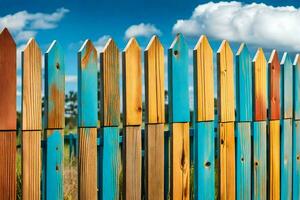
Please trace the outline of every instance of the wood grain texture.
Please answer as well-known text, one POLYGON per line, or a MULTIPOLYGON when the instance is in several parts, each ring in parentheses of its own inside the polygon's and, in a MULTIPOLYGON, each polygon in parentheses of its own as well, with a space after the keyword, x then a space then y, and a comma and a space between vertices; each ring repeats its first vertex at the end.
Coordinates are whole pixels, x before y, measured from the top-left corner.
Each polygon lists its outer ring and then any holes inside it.
POLYGON ((1 31, 0 36, 0 72, 1 76, 0 81, 0 130, 16 130, 16 72, 16 45, 13 39, 8 30, 6 28, 1 31))
POLYGON ((294 88, 293 95, 293 107, 294 113, 293 115, 294 119, 300 119, 300 54, 297 54, 295 57, 293 65, 293 90, 294 88))
POLYGON ((16 131, 0 131, 0 185, 0 199, 2 199, 15 200, 16 198, 16 161, 16 131))
POLYGON ((247 46, 243 43, 242 43, 235 57, 236 65, 236 105, 237 121, 252 121, 253 117, 252 111, 253 107, 252 98, 253 100, 252 93, 252 69, 250 57, 249 52, 247 46))
POLYGON ((235 171, 235 153, 234 122, 231 122, 227 123, 221 123, 219 124, 220 132, 220 142, 219 140, 220 148, 220 199, 235 199, 236 197, 236 190, 235 183, 236 181, 235 176, 236 178, 235 171))
POLYGON ((120 122, 120 97, 119 80, 120 76, 119 55, 119 50, 115 43, 113 39, 110 38, 106 44, 103 50, 100 54, 100 77, 101 75, 100 83, 101 91, 100 89, 101 97, 101 108, 100 116, 101 126, 119 126, 120 122))
POLYGON ((281 90, 281 112, 282 118, 287 119, 291 119, 293 116, 293 65, 289 55, 285 52, 283 55, 280 65, 281 65, 281 90))
POLYGON ((146 199, 151 200, 164 200, 164 136, 164 124, 148 124, 145 129, 146 133, 146 145, 145 149, 146 169, 145 173, 146 177, 146 199))
POLYGON ((177 34, 171 46, 168 51, 168 95, 169 105, 168 107, 169 111, 169 122, 186 122, 190 121, 189 102, 189 89, 188 82, 189 78, 188 69, 188 48, 185 42, 182 34, 177 34))
POLYGON ((217 68, 218 86, 218 105, 220 113, 219 114, 219 121, 222 122, 230 122, 235 121, 235 109, 234 104, 235 106, 234 97, 234 89, 233 66, 233 54, 228 42, 224 40, 219 48, 218 52, 217 53, 217 62, 218 70, 217 68))
POLYGON ((124 125, 142 125, 142 78, 141 55, 141 50, 135 38, 130 39, 130 40, 122 53, 123 77, 123 103, 124 125))
POLYGON ((45 116, 45 128, 65 128, 65 115, 64 117, 65 110, 64 106, 65 102, 65 73, 64 54, 63 50, 61 46, 57 41, 53 41, 51 45, 47 51, 45 55, 45 116))
POLYGON ((300 138, 300 121, 297 120, 293 121, 293 161, 293 199, 300 199, 300 142, 299 144, 300 138))
POLYGON ((266 120, 267 118, 267 64, 263 50, 260 47, 257 51, 255 56, 253 60, 253 74, 254 86, 253 90, 254 92, 253 101, 254 105, 253 109, 254 113, 254 119, 255 121, 259 121, 266 120))
POLYGON ((79 128, 79 149, 78 172, 78 184, 79 190, 78 195, 78 199, 82 199, 97 200, 97 128, 79 128))
POLYGON ((34 39, 30 39, 27 44, 22 54, 22 130, 42 130, 42 106, 41 102, 42 82, 42 57, 40 49, 38 45, 34 39))
POLYGON ((171 184, 170 182, 171 188, 171 199, 175 199, 188 200, 190 199, 190 152, 189 127, 189 123, 174 123, 170 125, 171 131, 171 184))
POLYGON ((124 191, 123 192, 123 196, 125 200, 137 200, 141 199, 142 193, 142 182, 141 178, 142 172, 141 174, 142 166, 142 147, 141 130, 141 126, 129 126, 125 128, 125 134, 123 137, 123 154, 124 152, 123 159, 123 187, 124 191))
POLYGON ((153 123, 165 123, 165 98, 164 75, 165 77, 164 70, 164 49, 159 40, 157 36, 153 36, 146 49, 144 53, 145 63, 145 88, 146 94, 145 92, 146 112, 146 123, 152 124, 153 123))
POLYGON ((269 84, 269 96, 268 94, 269 100, 268 98, 269 104, 269 116, 268 116, 270 120, 276 120, 280 119, 280 71, 280 63, 277 51, 273 50, 270 57, 268 64, 268 68, 269 78, 268 82, 269 84))
POLYGON ((213 56, 213 52, 208 40, 206 36, 202 35, 198 41, 193 51, 194 71, 194 78, 195 108, 196 121, 209 121, 214 120, 214 75, 213 56))
POLYGON ((269 123, 269 174, 268 172, 269 178, 269 190, 268 188, 269 194, 269 198, 274 200, 278 199, 279 200, 280 198, 280 120, 271 120, 269 123))
POLYGON ((41 185, 40 187, 41 179, 41 131, 23 131, 22 134, 22 199, 25 200, 39 200, 41 196, 41 185))

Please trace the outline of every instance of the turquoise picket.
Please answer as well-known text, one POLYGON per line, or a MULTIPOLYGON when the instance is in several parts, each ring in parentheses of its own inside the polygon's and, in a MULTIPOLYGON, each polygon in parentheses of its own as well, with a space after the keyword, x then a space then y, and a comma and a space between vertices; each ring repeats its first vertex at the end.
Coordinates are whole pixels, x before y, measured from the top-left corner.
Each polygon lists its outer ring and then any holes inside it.
POLYGON ((300 54, 297 54, 294 61, 293 68, 293 87, 294 91, 293 98, 293 106, 294 114, 293 116, 295 120, 299 120, 300 118, 300 54))
POLYGON ((300 199, 300 143, 299 145, 300 137, 300 120, 299 122, 298 120, 293 122, 293 175, 292 173, 293 181, 293 199, 300 199))

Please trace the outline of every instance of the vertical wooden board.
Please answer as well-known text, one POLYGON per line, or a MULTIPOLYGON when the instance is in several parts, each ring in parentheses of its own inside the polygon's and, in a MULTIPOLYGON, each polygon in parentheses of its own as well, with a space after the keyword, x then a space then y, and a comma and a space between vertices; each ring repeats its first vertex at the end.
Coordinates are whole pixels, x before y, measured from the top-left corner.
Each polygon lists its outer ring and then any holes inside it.
POLYGON ((214 77, 213 56, 213 52, 208 40, 206 36, 202 35, 200 38, 193 51, 194 71, 194 87, 195 99, 194 103, 195 105, 195 109, 196 121, 207 121, 214 120, 214 77))
POLYGON ((190 156, 189 127, 189 123, 174 123, 170 125, 171 131, 171 188, 171 199, 175 199, 188 200, 190 199, 190 156))
POLYGON ((0 199, 7 199, 12 200, 16 199, 16 152, 16 131, 0 131, 0 185, 0 199))
POLYGON ((34 39, 30 39, 27 44, 22 54, 22 130, 42 130, 42 106, 41 102, 42 80, 42 60, 41 62, 42 57, 41 52, 38 45, 34 39))
POLYGON ((252 67, 249 52, 247 46, 243 43, 242 43, 237 53, 235 58, 236 64, 236 103, 237 121, 252 121, 253 117, 252 116, 252 108, 253 110, 252 101, 252 67))
POLYGON ((102 162, 102 171, 99 173, 102 173, 101 180, 102 191, 102 195, 101 196, 103 200, 107 199, 118 200, 119 198, 119 180, 120 172, 119 153, 119 128, 117 127, 103 127, 102 129, 103 143, 103 155, 101 156, 102 162))
POLYGON ((45 55, 45 128, 64 128, 65 124, 64 114, 65 108, 64 109, 65 95, 65 73, 64 54, 63 50, 61 46, 57 41, 53 41, 51 45, 47 51, 45 55))
POLYGON ((82 199, 97 200, 97 128, 79 128, 79 150, 78 173, 78 187, 79 185, 78 199, 82 199))
POLYGON ((189 77, 188 70, 188 48, 185 42, 182 34, 177 34, 177 35, 168 51, 168 78, 169 110, 169 122, 186 122, 190 121, 189 102, 189 90, 188 81, 189 77))
POLYGON ((266 140, 267 136, 267 122, 261 121, 259 122, 253 122, 253 167, 252 194, 252 198, 255 199, 266 199, 267 197, 267 144, 266 140))
POLYGON ((238 122, 235 127, 236 131, 236 172, 237 170, 236 179, 236 198, 239 199, 246 199, 250 200, 251 198, 251 122, 238 122))
POLYGON ((300 119, 300 54, 297 54, 294 61, 293 68, 293 89, 294 89, 293 93, 293 97, 294 115, 294 119, 300 119))
POLYGON ((233 54, 228 42, 228 41, 224 40, 221 45, 217 53, 217 64, 218 68, 217 72, 218 82, 218 105, 220 113, 219 116, 219 121, 222 122, 230 122, 235 121, 235 110, 234 93, 234 89, 233 66, 233 54))
POLYGON ((254 119, 255 121, 259 121, 266 120, 267 118, 267 65, 263 50, 260 47, 257 51, 253 61, 253 65, 254 89, 253 87, 254 94, 253 98, 254 108, 253 107, 254 113, 254 119))
POLYGON ((234 126, 234 122, 229 122, 231 123, 219 123, 220 133, 219 141, 220 145, 220 199, 236 199, 235 176, 235 139, 234 126))
POLYGON ((146 146, 145 150, 146 164, 146 199, 151 200, 164 200, 164 136, 164 124, 148 124, 145 129, 146 131, 146 146))
POLYGON ((97 63, 98 59, 97 58, 97 52, 94 46, 90 40, 86 40, 80 49, 78 53, 78 127, 96 127, 98 122, 98 99, 97 94, 98 90, 97 63))
POLYGON ((291 60, 288 54, 285 52, 282 58, 281 63, 281 109, 282 117, 285 119, 291 119, 293 116, 293 65, 291 60))
POLYGON ((272 120, 276 120, 280 119, 280 73, 280 62, 278 56, 277 50, 273 50, 270 57, 268 64, 268 68, 269 78, 268 82, 269 84, 269 100, 268 98, 269 104, 269 119, 272 120))
POLYGON ((292 199, 292 148, 292 120, 290 119, 284 119, 280 122, 282 123, 281 137, 280 135, 281 146, 280 151, 281 149, 280 157, 280 161, 281 161, 280 165, 281 175, 280 182, 281 180, 280 198, 283 199, 292 199))
POLYGON ((130 40, 122 53, 123 77, 123 103, 124 125, 142 125, 142 78, 141 55, 141 51, 139 46, 135 38, 130 39, 130 40))
POLYGON ((106 44, 103 50, 100 54, 100 72, 101 80, 100 78, 101 94, 101 126, 119 126, 120 122, 120 101, 119 80, 120 74, 119 57, 119 50, 116 45, 114 41, 110 38, 106 44))
POLYGON ((54 199, 61 200, 64 198, 63 185, 63 159, 64 145, 63 130, 61 129, 59 130, 46 130, 47 137, 46 146, 46 161, 45 165, 46 173, 45 171, 46 181, 46 199, 49 200, 54 199))
POLYGON ((164 49, 159 40, 157 36, 153 36, 146 49, 144 54, 145 56, 145 87, 146 95, 145 99, 146 103, 146 123, 165 123, 165 110, 164 108, 165 104, 165 100, 164 75, 164 49))
POLYGON ((23 131, 22 134, 22 199, 25 200, 39 200, 41 195, 40 190, 41 192, 40 182, 41 184, 41 131, 23 131))
POLYGON ((194 182, 195 200, 215 199, 215 142, 214 125, 214 121, 209 122, 199 122, 195 124, 195 141, 194 139, 195 146, 194 175, 194 182))
POLYGON ((125 134, 123 137, 123 154, 124 152, 123 161, 123 174, 124 178, 123 180, 124 186, 123 185, 124 192, 123 190, 124 199, 129 200, 137 200, 141 199, 142 193, 141 195, 142 184, 141 180, 142 172, 141 173, 142 167, 142 153, 141 126, 130 126, 125 128, 125 134))
POLYGON ((292 137, 293 143, 293 199, 300 199, 300 143, 299 145, 300 137, 300 121, 293 121, 293 139, 292 137))
POLYGON ((280 120, 271 120, 269 123, 269 174, 268 172, 269 178, 269 190, 268 188, 270 200, 271 199, 280 199, 280 120))

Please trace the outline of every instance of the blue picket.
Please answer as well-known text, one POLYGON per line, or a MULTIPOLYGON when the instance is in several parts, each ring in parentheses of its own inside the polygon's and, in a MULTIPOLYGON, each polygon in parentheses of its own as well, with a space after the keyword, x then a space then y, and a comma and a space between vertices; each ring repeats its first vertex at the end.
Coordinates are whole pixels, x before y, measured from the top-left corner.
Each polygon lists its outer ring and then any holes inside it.
POLYGON ((293 143, 293 175, 292 173, 293 181, 293 199, 300 199, 300 143, 299 145, 300 137, 300 120, 299 122, 298 120, 293 122, 293 139, 292 137, 293 143))

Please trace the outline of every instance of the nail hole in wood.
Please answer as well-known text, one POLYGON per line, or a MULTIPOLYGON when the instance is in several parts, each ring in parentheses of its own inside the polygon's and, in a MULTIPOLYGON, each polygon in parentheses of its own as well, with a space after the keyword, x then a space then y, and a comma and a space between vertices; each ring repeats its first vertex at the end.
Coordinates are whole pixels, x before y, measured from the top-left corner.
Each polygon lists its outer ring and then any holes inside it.
POLYGON ((59 71, 60 67, 59 63, 56 63, 56 67, 59 71))
POLYGON ((56 165, 56 171, 59 171, 59 167, 60 166, 56 165))
POLYGON ((242 157, 241 160, 241 162, 244 162, 244 157, 242 157))
POLYGON ((174 54, 177 58, 179 55, 179 54, 178 50, 176 50, 175 49, 174 54))
POLYGON ((224 140, 222 138, 220 142, 221 144, 222 146, 224 144, 224 140))
POLYGON ((299 160, 300 160, 300 155, 297 155, 296 159, 299 160))
POLYGON ((205 167, 210 167, 211 165, 211 163, 209 162, 205 162, 205 167))
POLYGON ((255 161, 255 166, 258 166, 258 161, 255 161))

